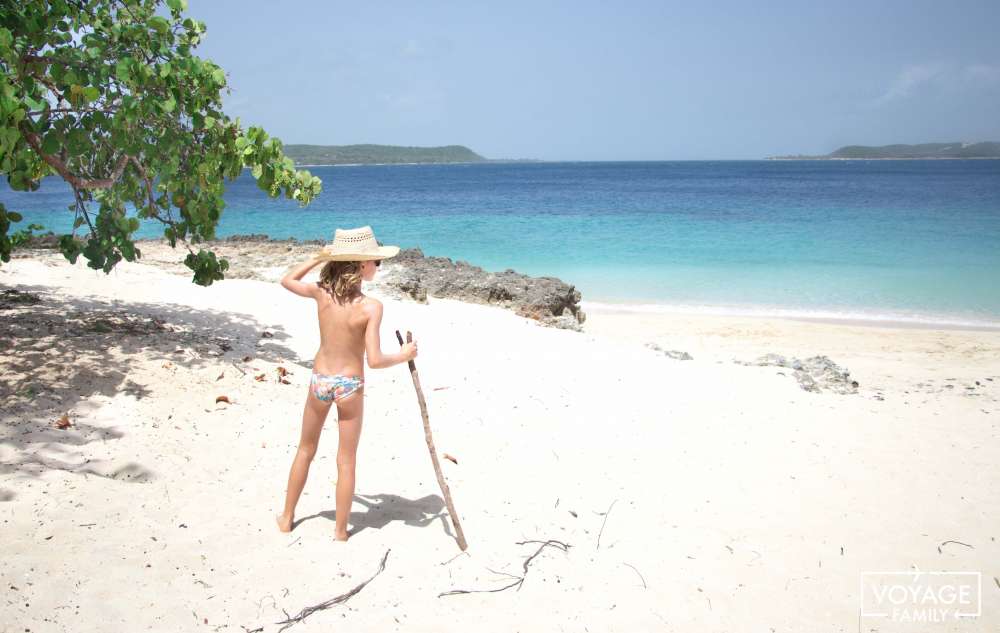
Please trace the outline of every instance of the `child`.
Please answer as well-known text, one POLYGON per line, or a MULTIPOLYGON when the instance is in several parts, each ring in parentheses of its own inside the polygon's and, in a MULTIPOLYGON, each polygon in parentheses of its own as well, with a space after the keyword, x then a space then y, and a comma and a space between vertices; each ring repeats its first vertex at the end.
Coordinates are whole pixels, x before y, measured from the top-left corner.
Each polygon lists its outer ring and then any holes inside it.
POLYGON ((348 230, 336 229, 333 242, 325 247, 317 257, 298 266, 281 280, 282 286, 298 295, 314 299, 317 303, 320 334, 320 348, 316 355, 304 412, 300 443, 290 471, 284 510, 277 518, 279 529, 284 533, 293 529, 294 511, 316 452, 320 433, 331 404, 336 403, 339 423, 339 440, 337 464, 335 539, 342 542, 348 539, 347 525, 355 488, 355 462, 363 414, 364 355, 371 369, 385 368, 414 359, 417 355, 417 342, 404 344, 399 353, 383 354, 380 348, 379 330, 383 312, 382 303, 361 293, 361 282, 372 280, 382 259, 395 256, 400 249, 395 246, 380 246, 369 226, 348 230), (325 260, 319 282, 312 284, 300 281, 307 272, 325 260))

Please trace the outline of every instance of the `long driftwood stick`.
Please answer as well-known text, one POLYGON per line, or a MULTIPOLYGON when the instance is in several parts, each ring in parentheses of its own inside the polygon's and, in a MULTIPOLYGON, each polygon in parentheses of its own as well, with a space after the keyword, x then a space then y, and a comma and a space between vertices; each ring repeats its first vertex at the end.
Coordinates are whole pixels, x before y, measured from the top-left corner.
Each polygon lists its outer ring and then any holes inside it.
MULTIPOLYGON (((467 548, 467 544, 450 492, 448 485, 443 475, 432 437, 426 403, 420 384, 415 362, 410 360, 408 365, 416 392, 424 426, 425 438, 439 485, 444 497, 447 509, 455 529, 459 547, 464 552, 467 548)), ((397 329, 395 333, 399 344, 403 346, 403 338, 397 329)), ((412 333, 407 331, 406 342, 412 342, 412 333)))

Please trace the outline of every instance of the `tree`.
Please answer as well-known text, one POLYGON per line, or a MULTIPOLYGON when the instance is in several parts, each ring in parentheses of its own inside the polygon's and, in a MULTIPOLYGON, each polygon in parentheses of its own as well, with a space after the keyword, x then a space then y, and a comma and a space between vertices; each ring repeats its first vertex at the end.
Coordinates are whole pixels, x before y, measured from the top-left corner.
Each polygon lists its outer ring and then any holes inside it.
MULTIPOLYGON (((321 180, 306 171, 296 171, 292 160, 284 155, 281 142, 257 126, 242 130, 239 119, 233 120, 222 112, 222 92, 227 83, 222 68, 191 53, 205 34, 205 24, 184 15, 186 0, 107 0, 0 0, 0 168, 14 190, 35 191, 44 177, 55 173, 71 185, 75 196, 73 234, 59 236, 60 251, 73 263, 82 253, 90 267, 110 272, 120 260, 133 261, 141 255, 132 238, 141 220, 163 223, 165 237, 173 248, 180 239, 190 250, 184 263, 194 271, 194 282, 205 286, 223 277, 229 263, 206 250, 195 251, 189 245, 212 239, 223 208, 224 181, 234 179, 248 166, 259 187, 273 197, 281 195, 307 205, 321 190, 321 180), (86 224, 85 242, 75 235, 86 224)), ((10 226, 22 217, 0 204, 0 260, 9 262, 12 245, 10 226)))

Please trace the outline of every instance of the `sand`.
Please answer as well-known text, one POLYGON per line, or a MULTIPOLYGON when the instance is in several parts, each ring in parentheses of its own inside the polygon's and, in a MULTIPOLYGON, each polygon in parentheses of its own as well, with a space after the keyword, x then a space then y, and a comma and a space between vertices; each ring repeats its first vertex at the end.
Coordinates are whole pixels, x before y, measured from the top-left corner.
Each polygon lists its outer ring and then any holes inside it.
POLYGON ((290 535, 276 530, 318 336, 313 305, 269 281, 231 278, 205 289, 161 267, 123 263, 109 277, 53 255, 37 255, 0 266, 0 290, 13 288, 39 296, 37 305, 3 303, 0 339, 0 539, 3 549, 0 631, 278 630, 277 621, 355 588, 386 567, 347 602, 313 614, 291 631, 367 630, 388 631, 984 631, 1000 626, 1000 493, 1000 406, 1000 333, 817 323, 765 318, 651 314, 589 309, 584 333, 546 328, 499 308, 433 299, 426 306, 384 297, 383 350, 396 350, 393 329, 412 330, 420 343, 419 369, 438 449, 458 460, 442 462, 470 547, 459 554, 426 449, 419 411, 407 367, 368 371, 350 542, 333 542, 336 422, 332 411, 290 535), (979 571, 982 576, 981 616, 919 627, 860 616, 862 571, 979 571), (850 370, 860 387, 855 395, 804 392, 786 368, 737 365, 766 353, 803 357, 823 354, 850 370), (675 361, 645 346, 650 342, 694 357, 675 361), (69 429, 53 424, 65 413, 69 429))

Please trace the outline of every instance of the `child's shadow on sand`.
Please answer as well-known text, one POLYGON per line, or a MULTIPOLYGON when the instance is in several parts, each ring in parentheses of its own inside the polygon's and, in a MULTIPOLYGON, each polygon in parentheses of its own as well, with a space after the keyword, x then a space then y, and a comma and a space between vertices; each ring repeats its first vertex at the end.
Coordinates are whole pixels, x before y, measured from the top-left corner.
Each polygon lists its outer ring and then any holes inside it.
MULTIPOLYGON (((355 494, 354 500, 369 509, 365 512, 351 512, 348 522, 352 527, 347 534, 352 537, 367 528, 382 529, 392 521, 402 521, 407 525, 415 527, 426 527, 440 518, 443 532, 455 539, 448 521, 443 499, 437 495, 429 495, 413 500, 390 494, 377 494, 369 495, 355 494)), ((335 510, 327 510, 308 516, 296 521, 295 526, 313 518, 324 518, 332 522, 335 521, 335 510)))

